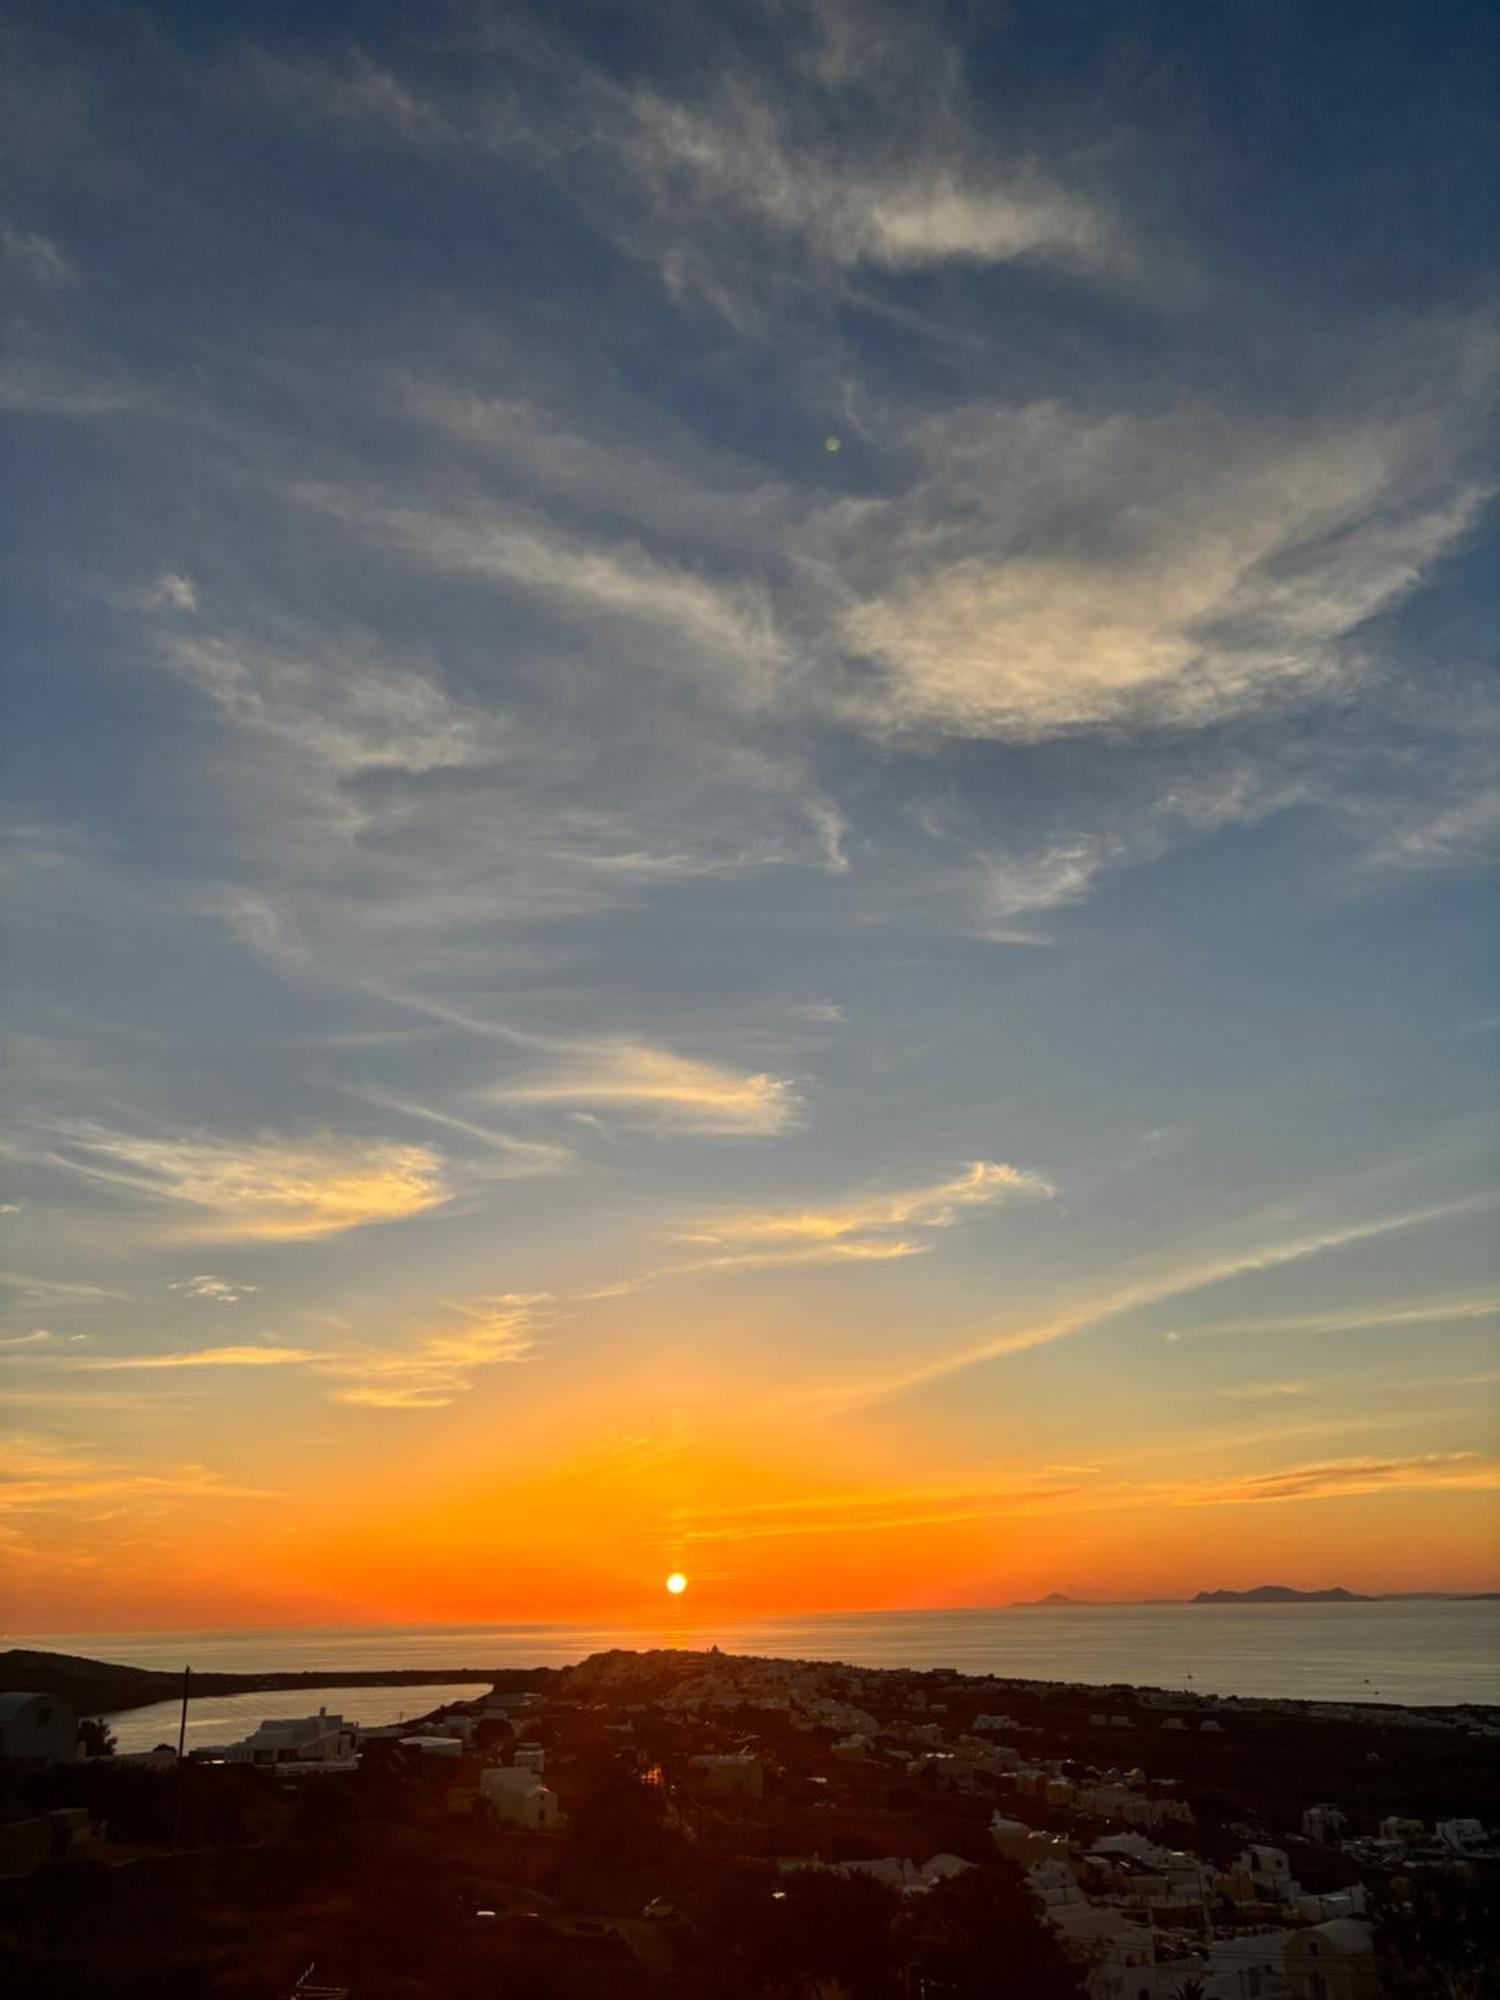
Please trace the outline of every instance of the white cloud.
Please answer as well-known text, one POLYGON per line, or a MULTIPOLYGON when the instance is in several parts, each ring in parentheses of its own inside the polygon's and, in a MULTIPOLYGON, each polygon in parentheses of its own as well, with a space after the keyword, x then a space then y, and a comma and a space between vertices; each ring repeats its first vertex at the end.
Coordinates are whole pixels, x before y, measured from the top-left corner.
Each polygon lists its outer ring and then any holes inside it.
POLYGON ((10 1436, 0 1452, 0 1506, 8 1510, 28 1510, 120 1498, 139 1503, 161 1500, 256 1499, 275 1497, 268 1489, 239 1484, 199 1464, 156 1464, 149 1472, 120 1459, 101 1456, 86 1449, 28 1436, 10 1436))
POLYGON ((244 640, 175 638, 165 644, 163 663, 208 695, 232 722, 278 740, 288 752, 315 759, 341 778, 379 769, 418 773, 473 765, 497 755, 504 725, 455 701, 441 685, 431 664, 414 665, 370 639, 317 637, 289 649, 244 640))
POLYGON ((210 1274, 203 1274, 169 1283, 168 1290, 181 1292, 191 1297, 219 1304, 233 1305, 259 1289, 255 1285, 237 1281, 230 1282, 210 1274))
POLYGON ((1039 1174, 1001 1163, 976 1160, 950 1180, 868 1196, 831 1206, 782 1210, 755 1210, 712 1214, 682 1233, 688 1240, 729 1247, 804 1243, 841 1244, 851 1239, 880 1239, 903 1229, 940 1230, 951 1228, 968 1214, 1016 1199, 1050 1198, 1056 1190, 1039 1174))
POLYGON ((540 1295, 503 1295, 449 1306, 450 1320, 411 1339, 405 1346, 330 1358, 325 1371, 345 1379, 331 1393, 336 1401, 372 1408, 420 1409, 445 1407, 467 1390, 479 1369, 524 1361, 535 1349, 540 1313, 548 1302, 540 1295))
POLYGON ((28 230, 8 220, 0 223, 0 259, 21 276, 43 287, 55 287, 71 283, 78 277, 75 267, 60 246, 42 233, 28 230))
POLYGON ((487 502, 454 500, 396 508, 355 492, 307 485, 296 496, 423 564, 442 571, 486 576, 548 600, 567 616, 592 622, 617 619, 640 625, 669 640, 696 664, 714 666, 729 697, 746 706, 768 699, 781 653, 766 592, 749 583, 719 580, 675 562, 659 559, 639 543, 582 534, 546 517, 487 502))
POLYGON ((299 1137, 264 1135, 236 1142, 201 1134, 185 1136, 130 1133, 85 1120, 57 1121, 42 1129, 42 1143, 28 1156, 118 1194, 188 1212, 193 1218, 168 1233, 221 1241, 284 1240, 319 1237, 374 1223, 410 1218, 448 1200, 442 1156, 428 1148, 325 1132, 299 1137))
POLYGON ((596 1039, 569 1045, 551 1044, 557 1054, 528 1079, 495 1088, 491 1094, 504 1101, 540 1105, 576 1106, 611 1113, 625 1122, 667 1132, 723 1136, 766 1137, 785 1133, 799 1121, 800 1101, 793 1082, 763 1073, 748 1072, 622 1037, 596 1039))
POLYGON ((321 1351, 271 1345, 241 1345, 100 1358, 74 1363, 73 1367, 94 1372, 149 1371, 206 1368, 271 1368, 308 1366, 325 1361, 328 1357, 321 1351))
POLYGON ((1485 1212, 1500 1205, 1500 1197, 1482 1194, 1357 1222, 1349 1222, 1227 1250, 1221 1254, 1165 1263, 1125 1282, 1086 1295, 1069 1305, 1038 1311, 1035 1317, 880 1381, 817 1392, 810 1400, 816 1404, 851 1407, 892 1398, 992 1360, 1026 1352, 1097 1328, 1125 1314, 1254 1273, 1273 1270, 1335 1250, 1463 1215, 1485 1212))
POLYGON ((850 681, 843 700, 851 717, 888 730, 927 729, 1023 742, 1120 725, 1195 726, 1285 700, 1318 698, 1345 684, 1364 664, 1351 643, 1361 625, 1398 602, 1470 528, 1487 493, 1455 470, 1459 441, 1431 418, 1371 418, 1294 432, 1198 411, 1091 421, 1051 405, 1007 411, 979 406, 928 424, 916 440, 928 470, 906 497, 848 507, 830 526, 855 591, 841 618, 844 644, 878 671, 850 681))
POLYGON ((791 139, 768 98, 732 89, 711 107, 699 108, 644 92, 629 102, 633 127, 624 139, 627 156, 659 198, 672 198, 722 213, 735 211, 772 231, 801 240, 815 255, 836 266, 902 270, 954 261, 989 265, 1036 253, 1094 263, 1105 256, 1112 233, 1096 206, 1066 191, 1034 165, 1005 170, 920 139, 882 159, 879 146, 854 154, 791 139))
POLYGON ((196 587, 190 578, 174 572, 166 572, 139 593, 138 601, 142 609, 149 611, 163 609, 193 613, 198 610, 198 596, 196 587))

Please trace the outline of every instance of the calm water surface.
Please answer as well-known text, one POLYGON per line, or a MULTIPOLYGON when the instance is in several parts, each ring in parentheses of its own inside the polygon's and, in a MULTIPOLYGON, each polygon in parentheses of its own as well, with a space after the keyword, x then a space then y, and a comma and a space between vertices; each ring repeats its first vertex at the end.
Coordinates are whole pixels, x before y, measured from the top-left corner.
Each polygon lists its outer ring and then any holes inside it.
MULTIPOLYGON (((433 1668, 432 1686, 247 1695, 193 1703, 188 1741, 201 1746, 245 1735, 263 1717, 305 1714, 321 1704, 368 1725, 424 1713, 442 1701, 472 1697, 473 1686, 443 1684, 443 1669, 565 1665, 608 1647, 707 1647, 779 1657, 836 1660, 875 1667, 950 1667, 961 1671, 1084 1683, 1147 1685, 1229 1694, 1405 1703, 1500 1702, 1500 1602, 1239 1606, 1107 1606, 1048 1609, 880 1613, 721 1623, 687 1612, 654 1626, 504 1625, 28 1635, 3 1641, 153 1668, 237 1671, 433 1668)), ((176 1736, 176 1705, 166 1704, 124 1714, 113 1723, 123 1749, 147 1748, 176 1736)))

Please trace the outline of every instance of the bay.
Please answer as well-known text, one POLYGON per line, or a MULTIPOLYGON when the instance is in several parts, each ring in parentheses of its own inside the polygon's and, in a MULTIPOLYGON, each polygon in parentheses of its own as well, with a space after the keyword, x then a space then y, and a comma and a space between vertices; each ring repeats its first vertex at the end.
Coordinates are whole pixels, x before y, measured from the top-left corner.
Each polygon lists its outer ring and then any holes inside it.
MULTIPOLYGON (((442 1701, 472 1698, 475 1686, 443 1683, 445 1669, 567 1665, 604 1648, 702 1648, 877 1667, 931 1668, 1098 1685, 1148 1685, 1214 1694, 1421 1705, 1500 1702, 1500 1601, 1264 1605, 1127 1605, 881 1612, 756 1620, 718 1620, 685 1604, 651 1623, 445 1625, 29 1635, 4 1642, 166 1670, 269 1672, 432 1668, 433 1685, 230 1696, 192 1705, 189 1741, 197 1746, 240 1737, 266 1717, 306 1714, 320 1705, 372 1726, 427 1712, 442 1701)), ((176 1740, 176 1705, 162 1704, 114 1719, 122 1750, 176 1740)))

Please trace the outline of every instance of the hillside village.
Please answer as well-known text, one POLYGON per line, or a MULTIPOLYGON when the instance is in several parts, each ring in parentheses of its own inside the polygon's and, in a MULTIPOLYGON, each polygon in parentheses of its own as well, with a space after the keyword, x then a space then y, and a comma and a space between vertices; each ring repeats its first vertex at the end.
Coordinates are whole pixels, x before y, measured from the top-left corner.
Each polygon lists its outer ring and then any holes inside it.
POLYGON ((1040 1952, 1028 1993, 1106 2000, 1366 2000, 1390 1991, 1409 1914, 1462 1901, 1455 1952, 1500 1952, 1489 1917, 1500 1875, 1500 1776, 1494 1712, 1262 1701, 679 1652, 606 1652, 567 1670, 518 1675, 416 1723, 362 1729, 325 1710, 195 1754, 180 1773, 172 1749, 84 1760, 12 1757, 0 1849, 0 1911, 19 1966, 33 1943, 22 1886, 96 1919, 89 1994, 132 1991, 134 1900, 168 1909, 191 1937, 195 1898, 217 1902, 220 1955, 205 1944, 197 1993, 278 1996, 319 1986, 353 1995, 468 1993, 463 1967, 530 1967, 545 1992, 588 1991, 602 1976, 644 1994, 733 1988, 748 1994, 980 1993, 942 1941, 978 1924, 963 1961, 972 1972, 991 1933, 1000 1956, 1040 1952), (415 1931, 371 1954, 370 1885, 401 1852, 400 1905, 422 1880, 434 1884, 415 1931), (817 1906, 802 1965, 787 1962, 787 1928, 817 1906), (223 1940, 241 1903, 240 1955, 223 1940))

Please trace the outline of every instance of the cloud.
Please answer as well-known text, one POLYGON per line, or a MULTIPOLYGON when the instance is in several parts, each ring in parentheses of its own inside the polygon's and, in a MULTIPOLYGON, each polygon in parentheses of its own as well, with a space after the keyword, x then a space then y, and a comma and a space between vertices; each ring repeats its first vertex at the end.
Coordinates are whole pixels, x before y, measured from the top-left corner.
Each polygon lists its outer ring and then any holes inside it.
POLYGON ((0 259, 17 275, 43 287, 57 287, 75 282, 78 274, 64 251, 51 239, 39 232, 28 230, 10 221, 0 221, 0 259))
POLYGON ((182 1292, 188 1296, 226 1305, 238 1303, 242 1298, 256 1292, 256 1286, 239 1281, 229 1282, 207 1273, 187 1279, 169 1283, 167 1290, 182 1292))
POLYGON ((326 1371, 348 1379, 331 1391, 334 1400, 370 1408, 425 1409, 446 1407, 468 1389, 479 1369, 526 1360, 535 1347, 541 1310, 548 1303, 543 1295, 504 1295, 451 1306, 451 1323, 422 1334, 405 1347, 392 1350, 369 1350, 328 1360, 326 1371))
POLYGON ((169 572, 159 576, 139 594, 137 601, 141 609, 149 611, 163 609, 194 613, 198 610, 198 596, 195 584, 187 576, 169 572))
POLYGON ((410 1218, 436 1208, 449 1198, 442 1156, 428 1148, 324 1132, 303 1137, 267 1135, 234 1143, 204 1134, 174 1137, 127 1133, 87 1120, 57 1120, 46 1128, 47 1145, 31 1156, 101 1188, 190 1212, 196 1218, 171 1233, 225 1241, 310 1239, 372 1224, 410 1218))
POLYGON ((1027 164, 1007 171, 996 163, 964 160, 924 146, 921 139, 885 158, 791 138, 768 96, 733 87, 706 109, 644 91, 629 99, 624 151, 656 201, 705 210, 716 219, 734 212, 770 232, 799 240, 814 257, 836 267, 867 267, 896 272, 949 263, 994 264, 1040 254, 1089 265, 1104 261, 1112 234, 1098 207, 1055 184, 1039 167, 1027 164))
POLYGON ((405 1097, 364 1087, 349 1086, 350 1094, 369 1104, 452 1131, 477 1142, 496 1158, 474 1171, 489 1179, 508 1179, 544 1177, 570 1172, 577 1164, 577 1157, 570 1149, 555 1144, 523 1139, 405 1097))
POLYGON ((980 1522, 1069 1498, 1081 1490, 1075 1486, 1046 1482, 1017 1481, 1009 1484, 940 1490, 924 1489, 816 1495, 805 1499, 760 1503, 696 1512, 679 1532, 689 1544, 733 1542, 833 1534, 880 1533, 915 1527, 933 1527, 980 1522))
POLYGON ((354 636, 316 635, 291 649, 236 639, 171 637, 164 643, 162 662, 213 700, 230 721, 274 739, 299 757, 312 758, 343 779, 381 770, 420 774, 483 763, 497 755, 503 732, 496 719, 463 706, 444 691, 431 664, 417 666, 374 641, 354 636))
POLYGON ((362 50, 354 48, 343 62, 283 59, 256 48, 243 57, 237 85, 323 133, 331 124, 356 131, 363 127, 390 134, 415 147, 449 147, 461 137, 439 109, 362 50))
POLYGON ((536 1105, 580 1106, 613 1115, 630 1123, 667 1132, 712 1136, 767 1137, 783 1134, 799 1121, 800 1103, 794 1084, 765 1073, 750 1073, 625 1038, 601 1038, 571 1045, 529 1080, 495 1088, 491 1094, 502 1101, 536 1105))
POLYGON ((1057 1190, 1042 1175, 1001 1163, 976 1161, 954 1178, 924 1186, 875 1195, 826 1208, 742 1211, 710 1216, 684 1234, 689 1241, 726 1246, 844 1243, 846 1239, 878 1238, 900 1229, 946 1230, 970 1213, 1018 1198, 1048 1198, 1057 1190))
POLYGON ((1358 1305, 1319 1312, 1235 1318, 1194 1324, 1191 1328, 1173 1330, 1177 1339, 1271 1336, 1303 1337, 1455 1323, 1500 1316, 1500 1293, 1479 1292, 1393 1304, 1358 1305))
POLYGON ((725 694, 746 706, 770 699, 782 650, 766 593, 750 582, 718 579, 653 555, 641 543, 588 535, 544 516, 487 501, 459 499, 393 508, 355 490, 304 485, 295 495, 379 542, 439 571, 487 577, 544 599, 565 616, 590 623, 622 619, 673 643, 667 658, 715 671, 725 694))
POLYGON ((1275 1382, 1242 1384, 1224 1388, 1219 1391, 1220 1396, 1226 1399, 1242 1401, 1275 1400, 1309 1394, 1310 1387, 1309 1383, 1294 1381, 1275 1382))
POLYGON ((844 644, 868 669, 848 683, 843 703, 852 717, 887 731, 925 730, 1027 743, 1091 729, 1194 727, 1288 701, 1320 700, 1348 683, 1365 665, 1354 635, 1408 594, 1472 527, 1488 490, 1458 470, 1463 447, 1453 414, 1334 418, 1294 430, 1199 408, 1160 416, 1091 418, 1054 404, 1010 409, 980 405, 926 423, 912 439, 926 469, 905 496, 851 506, 828 527, 854 594, 840 618, 844 644))
POLYGON ((12 1303, 23 1306, 82 1305, 91 1307, 125 1299, 129 1295, 119 1290, 73 1279, 65 1280, 6 1270, 0 1272, 0 1286, 15 1292, 12 1303))
POLYGON ((259 1499, 276 1497, 273 1490, 237 1483, 206 1467, 194 1463, 159 1466, 148 1472, 125 1462, 38 1438, 11 1436, 0 1451, 0 1510, 27 1510, 113 1499, 140 1501, 183 1499, 259 1499))
POLYGON ((543 1295, 504 1295, 446 1304, 444 1319, 380 1344, 369 1342, 338 1348, 312 1348, 273 1344, 241 1344, 159 1353, 120 1355, 71 1362, 70 1372, 122 1374, 209 1370, 304 1370, 326 1381, 329 1400, 366 1407, 417 1409, 445 1407, 470 1389, 480 1369, 526 1359, 534 1350, 543 1311, 551 1302, 543 1295))
POLYGON ((101 1358, 75 1363, 74 1367, 94 1372, 231 1367, 294 1367, 321 1364, 331 1358, 321 1351, 272 1346, 235 1345, 169 1353, 101 1358))
POLYGON ((1026 1352, 1096 1328, 1127 1313, 1247 1275, 1275 1269, 1333 1250, 1462 1215, 1493 1210, 1500 1197, 1484 1194, 1256 1245, 1218 1257, 1189 1260, 1087 1296, 1074 1305, 1035 1318, 884 1380, 816 1392, 810 1401, 827 1407, 854 1407, 898 1396, 992 1360, 1026 1352))
POLYGON ((1231 1479, 1179 1489, 1173 1495, 1174 1505, 1207 1505, 1281 1502, 1343 1497, 1384 1491, 1485 1490, 1500 1488, 1500 1464, 1474 1451, 1423 1453, 1385 1459, 1366 1457, 1286 1468, 1271 1473, 1239 1475, 1231 1479))
POLYGON ((1472 774, 1469 788, 1459 789, 1453 781, 1464 777, 1462 756, 1449 759, 1436 791, 1409 801, 1354 802, 1347 810, 1366 833, 1367 842, 1360 865, 1370 871, 1407 875, 1421 870, 1468 867, 1488 859, 1500 843, 1500 788, 1490 780, 1492 742, 1484 740, 1484 777, 1472 774))

